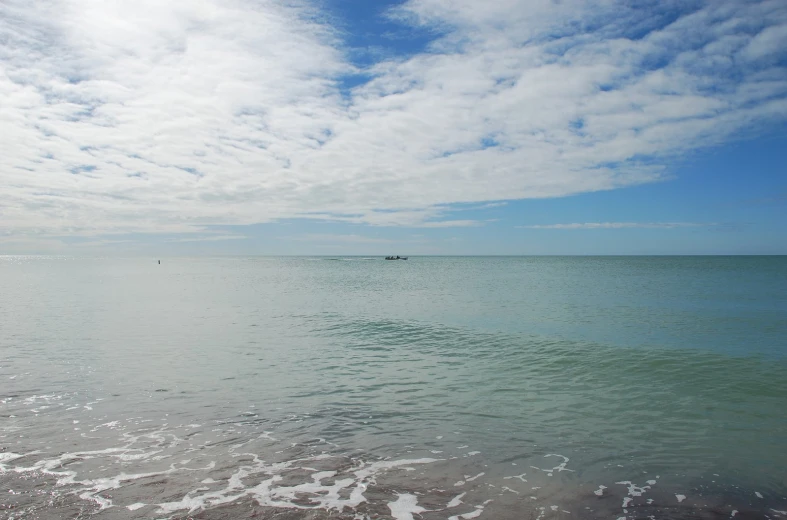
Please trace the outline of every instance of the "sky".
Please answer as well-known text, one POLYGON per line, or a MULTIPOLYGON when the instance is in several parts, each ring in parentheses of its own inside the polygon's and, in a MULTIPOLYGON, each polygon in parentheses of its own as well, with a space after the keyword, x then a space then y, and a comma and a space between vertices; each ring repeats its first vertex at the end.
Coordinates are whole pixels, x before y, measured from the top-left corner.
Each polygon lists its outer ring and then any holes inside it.
POLYGON ((405 0, 171 0, 3 0, 0 13, 0 254, 136 255, 629 254, 787 254, 787 3, 783 0, 627 0, 405 0))

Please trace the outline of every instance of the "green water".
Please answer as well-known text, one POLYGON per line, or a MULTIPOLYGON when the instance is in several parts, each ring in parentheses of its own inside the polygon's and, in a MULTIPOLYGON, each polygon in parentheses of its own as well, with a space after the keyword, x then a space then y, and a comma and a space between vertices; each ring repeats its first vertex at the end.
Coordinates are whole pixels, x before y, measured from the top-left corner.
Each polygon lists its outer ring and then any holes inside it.
MULTIPOLYGON (((406 495, 428 504, 439 488, 464 492, 463 505, 421 514, 425 519, 477 513, 482 518, 559 517, 572 508, 573 518, 679 516, 683 508, 729 517, 731 513, 780 516, 787 487, 787 257, 608 257, 418 258, 397 262, 355 258, 166 258, 159 266, 154 259, 91 259, 40 257, 1 257, 0 262, 0 382, 0 438, 2 474, 65 478, 56 463, 77 459, 72 481, 53 487, 63 494, 75 489, 105 517, 156 518, 188 513, 185 496, 200 510, 220 505, 207 495, 216 491, 229 508, 238 489, 219 485, 240 469, 237 445, 264 460, 290 464, 294 459, 328 454, 338 460, 429 459, 414 473, 390 474, 385 499, 371 517, 408 518, 401 508, 386 505, 406 495), (101 483, 124 474, 167 471, 169 496, 151 499, 133 478, 106 489, 101 483), (204 470, 162 469, 181 459, 199 460, 204 470), (639 496, 616 482, 631 481, 641 487, 650 478, 657 482, 639 496), (211 491, 197 490, 207 477, 211 491), (85 456, 94 449, 120 450, 85 456), (601 500, 593 491, 605 485, 601 500)), ((280 490, 276 501, 247 492, 263 505, 300 508, 297 498, 280 490)), ((17 507, 47 513, 30 494, 17 507)), ((254 478, 274 473, 257 465, 242 489, 251 489, 254 478)), ((355 514, 358 504, 349 501, 343 512, 355 514)))

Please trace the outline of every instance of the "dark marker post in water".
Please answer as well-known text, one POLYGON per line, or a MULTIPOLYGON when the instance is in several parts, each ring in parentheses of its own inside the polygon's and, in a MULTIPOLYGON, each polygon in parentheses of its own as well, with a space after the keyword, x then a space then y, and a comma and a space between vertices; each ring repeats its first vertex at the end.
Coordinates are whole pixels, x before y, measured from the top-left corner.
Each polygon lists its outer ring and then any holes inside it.
POLYGON ((159 259, 158 262, 159 266, 161 262, 160 261, 159 259))

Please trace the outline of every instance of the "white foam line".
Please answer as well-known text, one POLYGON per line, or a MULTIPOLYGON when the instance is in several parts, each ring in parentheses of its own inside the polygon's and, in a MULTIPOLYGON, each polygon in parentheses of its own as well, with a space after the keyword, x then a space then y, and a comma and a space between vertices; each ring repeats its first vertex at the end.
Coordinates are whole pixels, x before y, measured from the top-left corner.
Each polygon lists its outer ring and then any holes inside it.
MULTIPOLYGON (((122 473, 113 477, 81 480, 77 480, 77 472, 73 470, 57 471, 71 461, 78 460, 88 460, 107 455, 123 461, 147 459, 162 450, 154 450, 147 452, 131 447, 141 439, 149 439, 157 443, 153 448, 167 444, 167 436, 175 440, 168 443, 169 447, 179 443, 179 439, 171 434, 164 434, 159 430, 136 435, 123 434, 123 438, 128 442, 125 446, 105 449, 62 454, 56 458, 40 460, 31 466, 19 466, 9 467, 5 464, 0 464, 0 472, 30 473, 37 472, 55 477, 57 486, 68 485, 82 486, 73 492, 83 499, 96 502, 102 510, 112 506, 112 501, 99 495, 106 490, 119 488, 123 482, 172 473, 184 468, 176 468, 173 463, 168 470, 135 474, 122 473)), ((23 457, 17 454, 5 454, 0 458, 0 462, 8 462, 23 457)))
MULTIPOLYGON (((322 480, 333 477, 337 474, 332 471, 315 472, 312 476, 312 482, 291 486, 275 486, 283 478, 280 473, 293 469, 304 469, 295 465, 305 460, 333 458, 329 455, 322 455, 309 459, 295 460, 279 463, 267 464, 254 455, 253 465, 241 466, 230 478, 225 488, 196 496, 187 495, 179 501, 157 504, 159 508, 158 513, 168 514, 180 510, 187 509, 191 512, 211 506, 232 502, 246 496, 250 496, 262 506, 296 509, 318 509, 344 511, 345 508, 353 509, 367 500, 364 493, 369 485, 375 483, 376 476, 385 471, 395 468, 407 469, 410 465, 431 463, 440 460, 428 458, 379 461, 369 464, 365 463, 352 474, 355 476, 337 480, 331 485, 322 484, 322 480), (242 482, 246 477, 260 473, 272 476, 254 487, 246 488, 242 482), (310 496, 311 506, 295 503, 296 499, 301 498, 304 494, 310 496), (345 498, 346 492, 340 493, 350 487, 349 497, 345 498)), ((404 505, 398 512, 405 515, 404 505)))
POLYGON ((455 497, 447 504, 446 509, 456 507, 463 503, 460 499, 465 496, 467 492, 463 492, 455 497))
POLYGON ((476 509, 474 511, 467 513, 458 515, 450 516, 448 520, 457 520, 461 519, 466 520, 479 517, 482 513, 484 509, 483 505, 479 506, 476 506, 476 509))
POLYGON ((410 494, 399 494, 395 502, 389 502, 388 506, 391 511, 391 515, 397 520, 414 520, 413 514, 419 514, 426 511, 428 511, 422 507, 417 505, 417 496, 410 494))
POLYGON ((472 477, 466 477, 465 480, 467 482, 471 482, 486 474, 483 472, 480 473, 472 477))
POLYGON ((425 458, 420 458, 418 459, 404 459, 396 461, 380 461, 372 463, 368 467, 355 471, 355 475, 360 479, 365 479, 380 472, 398 467, 416 464, 430 464, 441 460, 443 459, 425 458))
POLYGON ((526 473, 521 473, 523 474, 517 475, 504 477, 504 479, 513 479, 515 478, 520 480, 523 482, 527 482, 527 480, 523 477, 526 476, 526 473))
POLYGON ((112 501, 97 494, 95 494, 99 492, 94 492, 86 491, 78 496, 84 500, 95 501, 98 505, 100 510, 103 510, 112 507, 112 501))
POLYGON ((616 482, 616 484, 625 485, 628 487, 628 494, 633 497, 642 496, 647 490, 652 488, 648 485, 640 487, 636 485, 630 481, 622 481, 620 482, 616 482))
POLYGON ((29 454, 19 454, 11 452, 0 453, 0 472, 4 472, 8 471, 2 463, 9 462, 16 459, 24 457, 29 454))
POLYGON ((559 457, 563 459, 563 462, 556 466, 552 468, 540 468, 535 466, 531 466, 531 468, 546 472, 549 477, 553 476, 554 472, 558 472, 567 471, 572 472, 575 470, 567 469, 566 466, 570 459, 568 457, 558 454, 548 454, 543 457, 559 457))

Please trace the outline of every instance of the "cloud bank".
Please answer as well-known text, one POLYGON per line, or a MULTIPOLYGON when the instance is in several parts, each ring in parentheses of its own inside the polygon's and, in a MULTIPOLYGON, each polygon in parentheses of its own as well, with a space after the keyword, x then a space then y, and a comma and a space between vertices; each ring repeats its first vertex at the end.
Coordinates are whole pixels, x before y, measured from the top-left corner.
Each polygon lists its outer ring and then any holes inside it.
POLYGON ((401 24, 433 31, 437 36, 423 53, 384 59, 360 70, 330 17, 312 4, 271 0, 139 0, 7 0, 0 5, 0 130, 4 142, 0 162, 0 235, 25 236, 198 232, 212 225, 240 225, 303 217, 369 224, 431 227, 473 225, 473 220, 444 220, 446 205, 567 195, 659 181, 674 156, 750 133, 787 118, 787 4, 783 1, 643 2, 636 8, 619 1, 475 0, 409 0, 386 14, 401 24))
POLYGON ((671 222, 646 222, 642 223, 632 222, 589 222, 585 223, 578 223, 558 224, 518 226, 519 228, 528 229, 561 229, 565 230, 586 229, 621 229, 634 228, 657 229, 669 229, 699 227, 710 227, 719 225, 714 223, 671 222))

